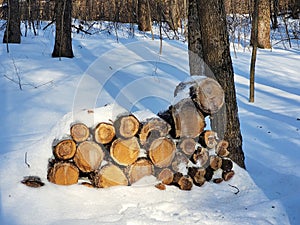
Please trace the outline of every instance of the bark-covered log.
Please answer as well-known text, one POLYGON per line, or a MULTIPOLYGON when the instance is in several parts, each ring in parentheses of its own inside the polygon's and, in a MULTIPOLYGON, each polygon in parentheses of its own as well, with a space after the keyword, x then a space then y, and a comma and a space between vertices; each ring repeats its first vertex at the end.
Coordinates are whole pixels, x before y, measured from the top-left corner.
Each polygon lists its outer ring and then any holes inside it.
POLYGON ((164 136, 168 135, 169 131, 170 131, 171 127, 166 121, 160 118, 153 118, 143 123, 143 124, 142 128, 139 134, 140 142, 142 145, 146 144, 146 142, 150 143, 154 140, 160 137, 164 137, 164 136))
POLYGON ((114 141, 113 142, 110 148, 110 154, 114 161, 120 165, 127 166, 132 164, 138 159, 140 152, 140 146, 136 137, 133 137, 129 139, 123 139, 119 138, 114 141))
POLYGON ((113 125, 108 123, 102 122, 97 125, 94 132, 94 137, 96 142, 102 144, 107 144, 111 142, 115 136, 115 129, 113 125))
POLYGON ((195 152, 196 148, 196 141, 192 138, 181 138, 178 144, 178 148, 184 153, 189 156, 190 156, 195 152))
POLYGON ((153 141, 150 146, 148 150, 148 153, 149 157, 154 165, 160 168, 167 167, 170 165, 175 155, 176 147, 174 142, 170 139, 165 137, 161 137, 153 141))
POLYGON ((85 124, 81 123, 77 123, 73 125, 72 125, 70 129, 70 133, 72 138, 75 142, 82 142, 87 140, 90 134, 89 129, 85 124))
POLYGON ((200 134, 204 129, 206 124, 205 123, 204 117, 200 111, 196 108, 194 103, 191 99, 187 98, 182 100, 176 104, 172 107, 172 114, 175 126, 175 133, 177 138, 181 137, 189 137, 194 138, 200 135, 200 134))
POLYGON ((202 132, 199 137, 199 143, 204 147, 210 149, 212 149, 216 147, 218 143, 217 141, 218 137, 217 139, 217 133, 211 130, 206 130, 202 132))
POLYGON ((204 176, 207 181, 210 181, 212 178, 214 174, 214 170, 209 166, 207 167, 206 168, 206 172, 204 176))
POLYGON ((200 167, 206 167, 206 166, 209 162, 209 153, 206 148, 200 147, 198 147, 196 151, 195 151, 191 157, 191 161, 195 164, 196 164, 200 167))
POLYGON ((227 141, 223 140, 221 140, 217 145, 215 151, 217 155, 221 157, 225 157, 229 155, 230 152, 228 150, 229 143, 227 141))
POLYGON ((82 172, 87 173, 97 170, 100 166, 103 159, 104 159, 105 153, 102 147, 96 143, 91 141, 85 141, 78 145, 76 153, 74 157, 74 161, 76 165, 82 172))
POLYGON ((178 172, 186 173, 186 172, 188 165, 189 161, 188 157, 184 154, 180 152, 177 152, 176 151, 175 156, 171 164, 173 171, 178 172))
POLYGON ((53 154, 55 157, 56 158, 60 160, 67 160, 73 158, 76 152, 76 145, 74 141, 70 139, 66 139, 59 142, 53 149, 53 154))
POLYGON ((130 114, 126 114, 118 116, 113 125, 114 125, 117 137, 120 138, 130 138, 136 135, 139 130, 140 124, 140 123, 136 117, 134 115, 130 114))
POLYGON ((130 182, 130 184, 132 184, 136 182, 142 178, 146 176, 154 175, 154 167, 151 161, 146 158, 141 158, 139 159, 129 167, 128 177, 130 182))
POLYGON ((75 184, 78 182, 79 174, 79 170, 74 164, 67 162, 57 162, 53 164, 48 168, 48 173, 47 177, 50 182, 60 185, 70 185, 75 184))
POLYGON ((226 181, 230 180, 234 175, 236 173, 232 170, 230 171, 223 171, 222 176, 222 178, 226 181))
POLYGON ((183 175, 182 173, 178 172, 174 174, 174 176, 172 184, 173 184, 177 186, 182 190, 191 190, 193 185, 193 181, 191 177, 187 175, 183 175))
POLYGON ((174 173, 171 169, 167 168, 164 168, 156 172, 157 176, 156 174, 157 179, 163 183, 164 184, 168 185, 172 183, 174 175, 174 173))
POLYGON ((226 172, 229 171, 231 171, 233 167, 233 162, 229 159, 222 158, 222 164, 221 169, 226 172))
POLYGON ((222 164, 222 158, 218 156, 214 155, 215 156, 210 156, 210 167, 215 171, 221 168, 222 164))
POLYGON ((108 164, 104 166, 99 170, 98 170, 94 177, 94 178, 93 182, 96 187, 102 188, 106 188, 108 187, 121 185, 126 186, 128 185, 128 180, 125 174, 122 169, 121 169, 117 166, 113 164, 108 164))
POLYGON ((188 175, 192 178, 195 185, 197 186, 201 186, 206 182, 205 173, 206 175, 206 170, 204 168, 190 167, 188 170, 188 175))

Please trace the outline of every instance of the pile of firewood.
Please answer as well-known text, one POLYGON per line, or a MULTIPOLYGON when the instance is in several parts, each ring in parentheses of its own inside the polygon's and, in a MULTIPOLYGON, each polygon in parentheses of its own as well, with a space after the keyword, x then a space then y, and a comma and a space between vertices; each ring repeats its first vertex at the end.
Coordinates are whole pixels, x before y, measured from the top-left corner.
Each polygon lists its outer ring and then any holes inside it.
POLYGON ((55 140, 53 146, 53 157, 49 160, 48 171, 48 180, 53 183, 63 185, 77 184, 81 180, 86 180, 82 184, 93 187, 103 188, 118 185, 131 185, 146 176, 155 176, 157 179, 156 188, 165 189, 165 185, 175 185, 184 190, 190 190, 193 185, 201 186, 207 181, 211 180, 216 183, 229 180, 234 174, 232 161, 228 158, 228 142, 224 140, 219 140, 216 133, 211 130, 205 130, 205 117, 213 114, 220 110, 224 103, 224 94, 222 89, 216 81, 210 78, 204 78, 193 81, 182 83, 176 88, 175 95, 188 90, 187 97, 181 99, 164 112, 159 113, 156 117, 150 118, 145 121, 139 121, 137 117, 130 113, 121 114, 112 122, 100 122, 94 127, 88 127, 82 123, 71 124, 69 138, 61 140, 55 140))

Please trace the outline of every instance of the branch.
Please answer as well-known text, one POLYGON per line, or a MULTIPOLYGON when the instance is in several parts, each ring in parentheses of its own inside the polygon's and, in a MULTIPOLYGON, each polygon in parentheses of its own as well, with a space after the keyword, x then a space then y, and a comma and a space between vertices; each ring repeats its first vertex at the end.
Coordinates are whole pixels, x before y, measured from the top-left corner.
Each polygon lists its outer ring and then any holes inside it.
POLYGON ((89 32, 84 30, 80 27, 76 27, 75 25, 72 25, 70 26, 76 29, 77 29, 77 33, 79 33, 79 31, 80 31, 86 34, 92 35, 93 34, 89 32))

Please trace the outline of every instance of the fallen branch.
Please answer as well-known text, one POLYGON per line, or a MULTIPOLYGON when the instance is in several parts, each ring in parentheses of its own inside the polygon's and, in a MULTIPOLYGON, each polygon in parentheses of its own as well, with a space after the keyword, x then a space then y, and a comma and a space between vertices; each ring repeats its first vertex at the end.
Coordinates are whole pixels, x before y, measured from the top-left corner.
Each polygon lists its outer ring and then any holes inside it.
POLYGON ((233 194, 237 195, 240 191, 238 187, 237 189, 237 187, 230 184, 228 184, 229 186, 235 188, 237 191, 233 194))
POLYGON ((27 152, 25 152, 25 164, 26 164, 29 169, 30 167, 30 165, 27 161, 27 152))
POLYGON ((82 29, 82 27, 76 27, 75 25, 71 25, 71 27, 76 29, 78 34, 79 32, 80 31, 86 34, 92 35, 93 34, 89 32, 82 29))

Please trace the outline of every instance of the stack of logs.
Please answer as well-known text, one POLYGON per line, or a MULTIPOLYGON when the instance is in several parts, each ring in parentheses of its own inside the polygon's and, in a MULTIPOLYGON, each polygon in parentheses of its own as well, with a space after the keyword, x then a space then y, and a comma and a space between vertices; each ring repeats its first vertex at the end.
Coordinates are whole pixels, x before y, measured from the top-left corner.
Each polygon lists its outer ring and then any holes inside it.
POLYGON ((204 78, 191 82, 181 83, 176 90, 175 94, 189 87, 189 97, 180 100, 166 111, 144 121, 139 121, 132 113, 120 114, 112 123, 101 122, 94 127, 88 127, 82 123, 71 124, 69 138, 62 140, 55 140, 53 146, 53 157, 49 160, 48 171, 48 180, 53 183, 63 185, 77 184, 83 177, 86 181, 81 184, 93 187, 104 188, 119 185, 131 185, 146 176, 155 176, 157 180, 156 188, 165 189, 165 185, 175 185, 184 190, 190 190, 193 185, 201 186, 207 181, 211 180, 216 183, 229 180, 234 174, 232 161, 228 158, 228 142, 224 140, 219 140, 216 133, 211 130, 205 130, 205 117, 213 114, 220 110, 224 103, 224 94, 222 89, 216 81, 210 78, 204 78))

